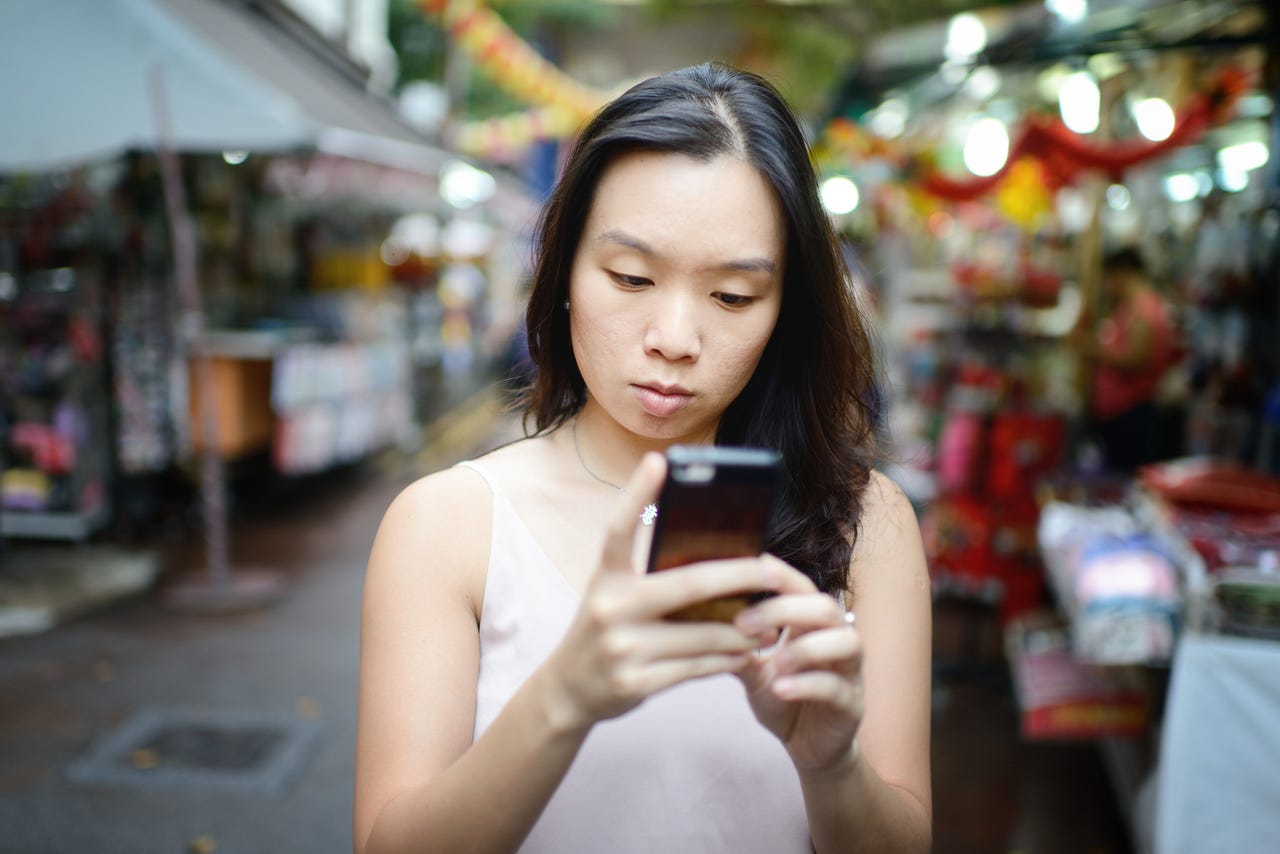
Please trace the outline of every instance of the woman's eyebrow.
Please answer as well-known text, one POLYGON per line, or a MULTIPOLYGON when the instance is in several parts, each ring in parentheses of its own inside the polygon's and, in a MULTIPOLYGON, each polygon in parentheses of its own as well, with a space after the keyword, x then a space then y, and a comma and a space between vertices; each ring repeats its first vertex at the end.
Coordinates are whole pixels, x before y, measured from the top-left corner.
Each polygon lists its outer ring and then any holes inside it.
MULTIPOLYGON (((778 268, 777 263, 772 259, 765 257, 746 258, 730 260, 712 265, 710 269, 724 271, 775 274, 778 268)), ((636 251, 643 255, 654 258, 661 257, 659 252, 639 238, 617 229, 610 229, 595 237, 596 242, 616 244, 636 251)))

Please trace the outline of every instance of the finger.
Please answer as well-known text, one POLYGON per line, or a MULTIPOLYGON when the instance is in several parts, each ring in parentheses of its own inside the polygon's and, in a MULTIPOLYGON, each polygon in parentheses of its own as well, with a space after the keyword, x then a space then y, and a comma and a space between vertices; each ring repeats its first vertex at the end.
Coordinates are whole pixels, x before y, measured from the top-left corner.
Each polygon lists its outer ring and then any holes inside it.
POLYGON ((636 660, 651 662, 668 659, 687 658, 716 653, 739 654, 754 652, 755 640, 744 635, 729 624, 715 623, 683 623, 657 622, 627 627, 610 634, 603 642, 607 654, 620 660, 636 660))
POLYGON ((856 631, 842 628, 834 628, 809 633, 792 640, 776 652, 773 658, 776 671, 781 674, 793 673, 819 669, 828 669, 850 676, 857 674, 861 670, 862 646, 856 631))
POLYGON ((648 574, 644 579, 644 591, 636 605, 644 615, 656 619, 685 606, 727 596, 752 594, 764 591, 777 591, 784 580, 775 566, 758 557, 701 562, 648 574))
POLYGON ((627 687, 632 696, 648 696, 682 682, 714 675, 737 672, 746 667, 750 656, 743 654, 705 655, 692 658, 672 659, 655 662, 632 671, 627 678, 630 683, 627 687))
POLYGON ((783 700, 820 702, 843 707, 855 713, 858 706, 858 691, 848 678, 830 671, 816 670, 776 677, 770 688, 776 696, 783 700))
POLYGON ((787 593, 806 593, 817 592, 818 588, 809 577, 781 559, 771 554, 765 553, 762 558, 777 569, 784 579, 784 584, 780 591, 787 593))
POLYGON ((788 626, 795 634, 825 628, 846 626, 843 610, 835 598, 823 593, 781 595, 767 599, 741 613, 734 622, 745 634, 758 634, 788 626))
POLYGON ((605 541, 602 564, 607 569, 631 571, 633 547, 639 518, 645 506, 655 501, 666 473, 666 460, 661 454, 651 452, 645 454, 624 488, 609 524, 605 541))

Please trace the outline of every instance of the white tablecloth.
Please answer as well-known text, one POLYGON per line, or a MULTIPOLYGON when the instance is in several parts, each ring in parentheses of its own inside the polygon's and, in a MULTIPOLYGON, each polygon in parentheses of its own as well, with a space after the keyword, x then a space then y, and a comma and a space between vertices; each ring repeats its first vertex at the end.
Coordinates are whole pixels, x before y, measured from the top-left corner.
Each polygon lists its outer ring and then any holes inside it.
POLYGON ((1168 696, 1160 750, 1155 828, 1156 854, 1214 854, 1218 852, 1280 852, 1280 642, 1185 633, 1178 644, 1168 696))

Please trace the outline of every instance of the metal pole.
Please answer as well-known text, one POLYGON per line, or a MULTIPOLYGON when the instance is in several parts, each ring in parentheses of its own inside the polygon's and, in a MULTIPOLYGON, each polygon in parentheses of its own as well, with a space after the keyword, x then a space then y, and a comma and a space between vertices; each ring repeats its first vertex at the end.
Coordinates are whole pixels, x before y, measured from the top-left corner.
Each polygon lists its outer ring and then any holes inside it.
POLYGON ((275 575, 261 574, 232 576, 229 559, 225 470, 218 445, 217 399, 212 359, 205 344, 205 320, 197 275, 195 233, 186 199, 178 156, 173 145, 174 137, 170 106, 162 70, 154 67, 149 79, 158 132, 157 150, 173 249, 175 275, 181 308, 180 337, 193 360, 200 414, 201 466, 200 489, 205 547, 205 580, 201 583, 172 586, 166 599, 171 605, 205 611, 231 611, 268 604, 279 598, 282 584, 275 575))

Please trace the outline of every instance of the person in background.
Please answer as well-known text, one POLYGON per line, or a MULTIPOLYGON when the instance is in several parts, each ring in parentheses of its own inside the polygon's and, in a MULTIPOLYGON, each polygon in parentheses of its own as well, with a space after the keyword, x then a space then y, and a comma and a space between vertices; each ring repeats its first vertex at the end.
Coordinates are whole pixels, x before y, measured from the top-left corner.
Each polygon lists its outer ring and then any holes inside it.
POLYGON ((1083 316, 1078 344, 1082 354, 1094 364, 1088 409, 1092 428, 1102 447, 1104 468, 1113 473, 1129 473, 1156 459, 1158 412, 1155 398, 1163 376, 1174 361, 1177 349, 1175 328, 1167 303, 1151 284, 1142 257, 1136 249, 1126 247, 1107 254, 1103 262, 1104 295, 1112 308, 1091 331, 1088 316, 1083 316))
POLYGON ((354 824, 355 851, 697 852, 926 851, 931 845, 930 726, 930 590, 917 520, 903 492, 875 470, 873 350, 817 189, 801 128, 778 92, 758 76, 711 64, 668 73, 640 83, 603 108, 585 127, 543 214, 527 318, 535 378, 526 398, 526 438, 412 484, 388 507, 370 554, 363 599, 354 824), (651 530, 640 521, 665 476, 663 449, 674 443, 772 447, 785 460, 785 483, 764 556, 711 561, 647 575, 642 568, 651 530), (675 622, 663 616, 694 602, 761 589, 776 592, 729 622, 675 622))

